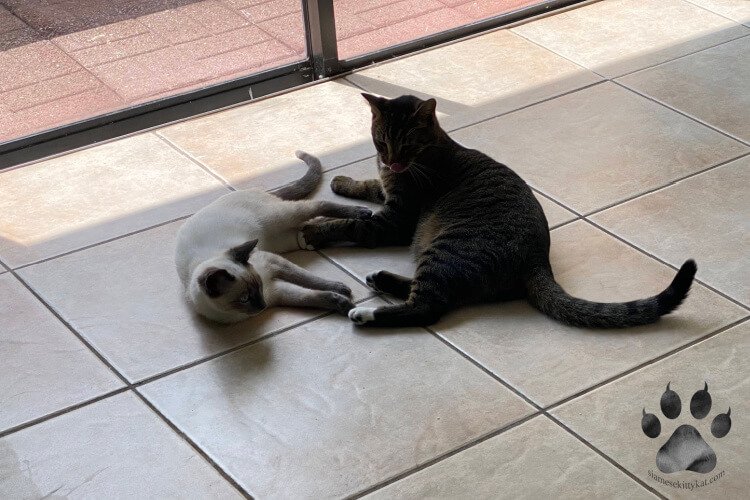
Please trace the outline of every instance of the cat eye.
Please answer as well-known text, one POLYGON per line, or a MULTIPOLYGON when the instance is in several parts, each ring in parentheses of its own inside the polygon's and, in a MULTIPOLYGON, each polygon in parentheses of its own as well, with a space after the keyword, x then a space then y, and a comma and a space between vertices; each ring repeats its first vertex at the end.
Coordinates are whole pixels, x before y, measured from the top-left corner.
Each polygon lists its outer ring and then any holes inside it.
POLYGON ((239 300, 240 303, 247 303, 250 301, 250 297, 249 294, 245 294, 241 296, 239 300))

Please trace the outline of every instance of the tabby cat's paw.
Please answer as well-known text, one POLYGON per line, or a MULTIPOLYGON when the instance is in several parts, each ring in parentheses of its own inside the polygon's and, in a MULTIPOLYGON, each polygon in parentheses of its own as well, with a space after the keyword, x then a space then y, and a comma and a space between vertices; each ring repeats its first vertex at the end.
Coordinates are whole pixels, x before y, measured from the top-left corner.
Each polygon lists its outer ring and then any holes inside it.
POLYGON ((325 239, 322 236, 322 232, 319 224, 314 222, 306 222, 301 228, 297 235, 298 243, 301 249, 313 250, 324 247, 325 239))
POLYGON ((373 213, 371 209, 367 207, 363 206, 352 206, 352 213, 351 217, 359 219, 368 219, 372 217, 373 213))
POLYGON ((364 325, 374 320, 374 313, 377 308, 369 307, 355 307, 348 312, 348 316, 351 321, 358 325, 364 325))
POLYGON ((299 248, 305 250, 315 250, 314 246, 307 243, 303 230, 300 230, 297 234, 297 239, 299 248))
POLYGON ((338 312, 343 315, 347 315, 347 314, 354 306, 350 298, 341 294, 334 292, 326 292, 326 299, 329 304, 330 309, 334 310, 338 312))
POLYGON ((352 291, 350 287, 345 284, 341 282, 332 282, 331 289, 335 293, 351 298, 352 296, 352 291))
POLYGON ((333 178, 330 185, 332 191, 337 194, 344 195, 348 194, 348 189, 354 181, 351 177, 338 175, 333 178))

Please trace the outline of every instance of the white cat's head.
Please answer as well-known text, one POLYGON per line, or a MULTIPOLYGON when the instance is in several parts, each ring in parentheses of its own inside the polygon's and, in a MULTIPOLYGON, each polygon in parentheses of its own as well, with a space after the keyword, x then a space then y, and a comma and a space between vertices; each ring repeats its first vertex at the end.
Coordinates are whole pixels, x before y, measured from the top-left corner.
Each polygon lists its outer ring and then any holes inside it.
POLYGON ((188 287, 188 295, 198 313, 212 320, 227 323, 237 322, 262 312, 267 306, 263 293, 263 283, 260 275, 248 261, 251 253, 258 243, 257 239, 230 249, 223 255, 205 261, 195 268, 188 287))

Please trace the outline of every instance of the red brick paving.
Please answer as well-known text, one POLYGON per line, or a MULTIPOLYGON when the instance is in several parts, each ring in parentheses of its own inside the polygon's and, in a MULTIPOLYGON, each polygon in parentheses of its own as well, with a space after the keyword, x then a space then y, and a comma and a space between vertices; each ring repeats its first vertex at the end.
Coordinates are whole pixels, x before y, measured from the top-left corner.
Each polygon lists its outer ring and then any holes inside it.
MULTIPOLYGON (((9 140, 104 113, 254 73, 259 70, 289 63, 306 57, 300 0, 0 0, 0 143, 9 140)), ((344 59, 536 3, 540 0, 334 0, 340 57, 344 59)))

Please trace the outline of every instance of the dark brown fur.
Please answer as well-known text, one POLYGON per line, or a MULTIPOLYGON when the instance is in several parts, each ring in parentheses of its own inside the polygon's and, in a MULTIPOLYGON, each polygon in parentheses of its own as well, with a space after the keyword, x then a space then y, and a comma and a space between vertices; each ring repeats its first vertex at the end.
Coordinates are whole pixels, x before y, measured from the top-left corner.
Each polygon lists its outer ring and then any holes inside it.
POLYGON ((365 95, 373 111, 372 136, 377 149, 380 180, 355 181, 345 177, 336 177, 331 188, 340 195, 375 201, 384 198, 383 209, 368 220, 352 219, 310 223, 301 231, 308 244, 318 248, 334 242, 350 242, 367 247, 413 244, 418 267, 413 279, 382 271, 369 276, 367 281, 372 287, 407 300, 404 304, 377 308, 369 325, 390 326, 428 325, 435 322, 448 310, 465 304, 524 298, 544 313, 564 323, 577 326, 612 328, 652 323, 678 306, 687 294, 696 270, 694 261, 686 262, 671 285, 657 296, 625 303, 598 303, 571 297, 555 282, 549 261, 550 242, 548 224, 541 207, 526 183, 511 169, 478 151, 465 148, 454 141, 440 128, 435 113, 435 101, 406 96, 391 100, 365 95), (387 166, 396 163, 409 166, 404 172, 396 173, 387 166))

